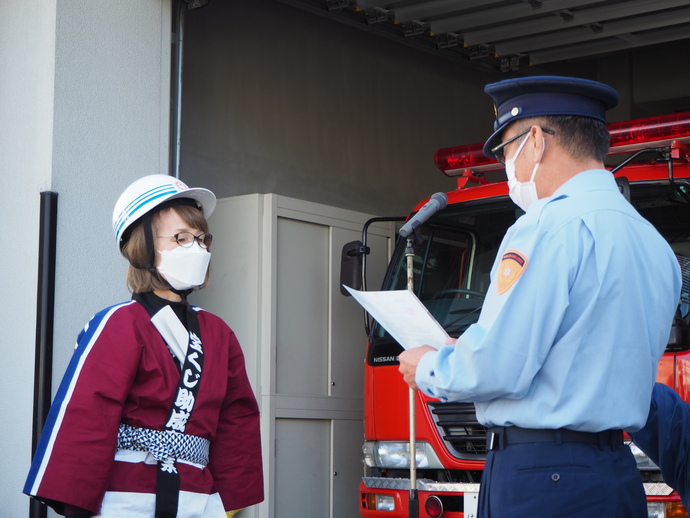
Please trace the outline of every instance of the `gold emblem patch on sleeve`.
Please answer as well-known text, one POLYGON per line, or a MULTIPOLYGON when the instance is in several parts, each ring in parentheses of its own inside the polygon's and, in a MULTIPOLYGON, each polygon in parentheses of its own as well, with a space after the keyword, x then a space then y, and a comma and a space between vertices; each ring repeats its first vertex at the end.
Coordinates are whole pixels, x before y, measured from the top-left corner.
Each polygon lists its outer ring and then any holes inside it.
POLYGON ((499 295, 505 293, 517 280, 523 272, 528 262, 527 258, 520 252, 513 250, 508 250, 503 256, 498 269, 497 287, 499 295))

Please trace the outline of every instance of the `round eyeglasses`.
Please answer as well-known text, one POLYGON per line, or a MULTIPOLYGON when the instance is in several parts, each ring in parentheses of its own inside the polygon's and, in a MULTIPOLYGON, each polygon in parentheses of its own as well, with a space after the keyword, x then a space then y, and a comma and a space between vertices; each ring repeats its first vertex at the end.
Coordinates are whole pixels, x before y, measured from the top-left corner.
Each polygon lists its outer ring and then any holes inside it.
POLYGON ((190 232, 181 232, 176 234, 167 236, 156 236, 159 238, 174 238, 178 245, 184 248, 190 248, 196 240, 200 247, 206 249, 211 245, 213 237, 211 234, 206 233, 202 233, 198 235, 195 235, 190 232))

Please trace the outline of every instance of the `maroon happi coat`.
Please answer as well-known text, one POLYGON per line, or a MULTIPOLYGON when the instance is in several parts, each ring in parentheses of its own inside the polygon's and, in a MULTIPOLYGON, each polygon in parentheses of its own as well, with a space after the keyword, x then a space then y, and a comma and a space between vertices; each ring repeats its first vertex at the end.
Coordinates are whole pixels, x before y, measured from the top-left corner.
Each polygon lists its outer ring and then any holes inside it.
MULTIPOLYGON (((52 406, 24 490, 62 512, 64 503, 98 514, 105 492, 155 494, 157 465, 140 462, 122 462, 115 459, 119 424, 164 431, 175 398, 180 377, 179 366, 141 303, 130 301, 106 309, 95 315, 79 336, 76 349, 52 406)), ((205 470, 179 461, 180 491, 208 495, 218 492, 225 510, 239 509, 263 501, 263 485, 258 406, 247 377, 241 348, 233 332, 219 317, 196 307, 204 353, 204 367, 194 408, 184 433, 208 439, 211 443, 209 463, 205 470)))

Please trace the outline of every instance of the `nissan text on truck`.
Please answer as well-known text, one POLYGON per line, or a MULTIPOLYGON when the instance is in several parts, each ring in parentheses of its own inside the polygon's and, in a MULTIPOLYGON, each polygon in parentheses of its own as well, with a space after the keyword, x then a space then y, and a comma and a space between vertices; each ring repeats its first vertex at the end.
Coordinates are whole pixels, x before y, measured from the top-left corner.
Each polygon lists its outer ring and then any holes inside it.
MULTIPOLYGON (((409 405, 409 391, 398 370, 397 356, 403 349, 378 323, 367 320, 368 345, 366 351, 364 383, 364 474, 359 488, 361 517, 408 518, 410 500, 410 415, 414 415, 416 494, 414 504, 421 518, 476 518, 477 498, 486 451, 486 429, 477 422, 473 403, 442 402, 415 391, 413 412, 409 405)), ((490 270, 505 232, 523 212, 509 198, 502 165, 482 155, 482 144, 439 149, 435 157, 437 165, 446 175, 457 178, 457 189, 447 193, 448 204, 417 228, 413 262, 414 292, 451 337, 457 337, 477 320, 489 282, 490 270)), ((690 279, 690 111, 671 115, 607 124, 612 138, 608 162, 623 195, 667 239, 679 260, 683 274, 682 295, 667 348, 659 364, 657 380, 675 389, 685 401, 690 401, 690 317, 688 313, 690 279)), ((649 518, 686 518, 688 514, 676 492, 665 484, 659 470, 635 445, 631 444, 646 491, 649 518)), ((362 240, 344 245, 341 282, 359 290, 366 285, 366 230, 370 222, 365 225, 362 240)), ((398 238, 381 290, 407 290, 406 239, 398 238)), ((421 201, 411 216, 428 201, 421 201)), ((378 221, 406 218, 374 218, 378 221)))

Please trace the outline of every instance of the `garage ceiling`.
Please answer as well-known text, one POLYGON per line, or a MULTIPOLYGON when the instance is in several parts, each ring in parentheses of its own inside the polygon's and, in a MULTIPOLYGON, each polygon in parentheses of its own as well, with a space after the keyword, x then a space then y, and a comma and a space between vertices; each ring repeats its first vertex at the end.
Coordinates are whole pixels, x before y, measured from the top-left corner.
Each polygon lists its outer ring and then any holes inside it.
POLYGON ((519 72, 523 67, 630 52, 646 47, 657 46, 690 39, 690 2, 685 0, 389 0, 281 0, 286 3, 392 39, 404 44, 434 52, 455 60, 465 61, 505 72, 519 72))

